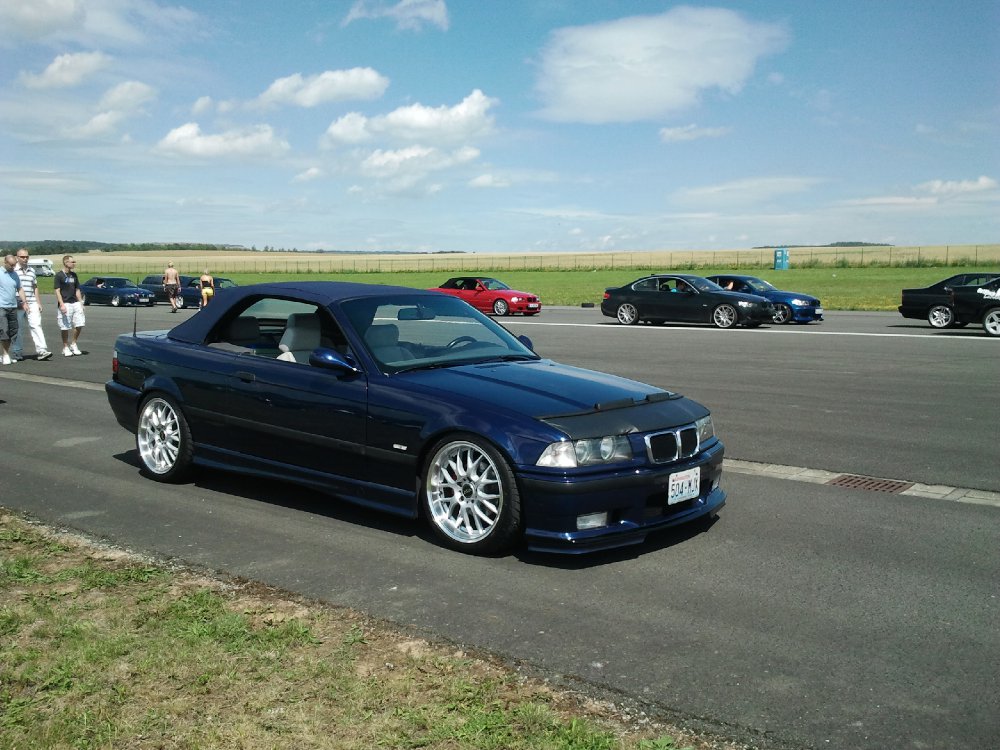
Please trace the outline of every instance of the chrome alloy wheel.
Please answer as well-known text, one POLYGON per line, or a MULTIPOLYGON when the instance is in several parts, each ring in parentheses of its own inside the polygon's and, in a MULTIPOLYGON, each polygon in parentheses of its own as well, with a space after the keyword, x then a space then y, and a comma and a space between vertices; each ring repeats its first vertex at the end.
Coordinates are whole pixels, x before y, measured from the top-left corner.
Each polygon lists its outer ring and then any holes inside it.
POLYGON ((935 305, 928 311, 928 323, 934 328, 941 329, 950 327, 954 321, 954 315, 952 309, 946 305, 935 305))
POLYGON ((989 335, 996 337, 1000 337, 1000 308, 994 308, 986 312, 983 318, 983 325, 985 332, 989 335))
POLYGON ((479 446, 466 440, 446 443, 434 456, 429 465, 425 482, 427 506, 432 522, 444 535, 460 544, 471 544, 488 537, 500 521, 506 499, 503 482, 496 464, 479 446))
POLYGON ((144 466, 151 472, 158 475, 166 474, 176 467, 181 450, 183 437, 179 418, 172 405, 161 398, 155 397, 146 402, 140 415, 137 434, 137 447, 144 466))
POLYGON ((726 304, 721 304, 713 312, 712 318, 713 322, 718 328, 725 329, 734 327, 738 321, 738 315, 736 310, 732 305, 726 304))
POLYGON ((493 305, 493 310, 495 315, 500 316, 506 316, 509 312, 509 305, 505 300, 501 299, 496 299, 493 305))
POLYGON ((623 303, 618 307, 617 314, 618 321, 623 325, 631 325, 637 322, 638 318, 637 308, 630 303, 623 303))
POLYGON ((782 303, 775 303, 774 308, 773 323, 778 324, 785 324, 791 321, 793 314, 791 307, 789 305, 782 303))

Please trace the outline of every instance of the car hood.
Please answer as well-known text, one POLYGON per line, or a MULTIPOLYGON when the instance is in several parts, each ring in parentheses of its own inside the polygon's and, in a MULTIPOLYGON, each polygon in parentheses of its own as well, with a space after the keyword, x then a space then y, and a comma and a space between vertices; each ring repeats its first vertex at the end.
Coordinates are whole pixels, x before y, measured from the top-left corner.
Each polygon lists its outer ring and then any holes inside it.
POLYGON ((781 290, 767 291, 766 293, 760 293, 771 301, 788 302, 794 299, 804 300, 811 304, 819 304, 819 300, 815 296, 807 294, 781 290))
POLYGON ((494 406, 545 422, 564 431, 572 438, 650 430, 687 424, 709 413, 706 408, 677 394, 617 376, 565 365, 548 360, 529 362, 473 364, 442 369, 401 373, 393 377, 424 393, 474 408, 473 402, 479 402, 484 409, 494 406))
POLYGON ((736 300, 741 300, 759 304, 769 304, 770 300, 762 294, 754 294, 725 290, 720 291, 722 292, 716 292, 723 294, 728 298, 736 300))

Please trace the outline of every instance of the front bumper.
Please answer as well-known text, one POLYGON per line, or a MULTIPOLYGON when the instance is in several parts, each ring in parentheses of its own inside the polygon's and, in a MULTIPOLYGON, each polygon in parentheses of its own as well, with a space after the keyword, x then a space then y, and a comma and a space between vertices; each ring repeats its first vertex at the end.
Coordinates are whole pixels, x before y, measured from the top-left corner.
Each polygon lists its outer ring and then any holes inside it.
POLYGON ((687 523, 716 514, 726 502, 726 495, 720 486, 724 448, 720 441, 689 461, 572 481, 556 481, 536 476, 521 477, 526 525, 525 536, 527 547, 532 550, 552 553, 579 554, 642 543, 649 533, 687 523), (667 488, 670 474, 700 466, 700 496, 672 505, 667 505, 667 488), (577 516, 607 511, 609 515, 608 525, 595 529, 577 530, 576 523, 577 516))

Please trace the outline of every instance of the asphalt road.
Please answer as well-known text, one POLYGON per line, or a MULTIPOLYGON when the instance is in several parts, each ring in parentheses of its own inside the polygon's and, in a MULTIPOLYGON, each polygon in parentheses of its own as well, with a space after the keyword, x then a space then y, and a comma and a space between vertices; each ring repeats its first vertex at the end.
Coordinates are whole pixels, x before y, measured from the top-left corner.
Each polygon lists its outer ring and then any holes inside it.
MULTIPOLYGON (((639 548, 576 559, 520 553, 497 559, 468 558, 439 548, 421 527, 340 504, 330 498, 281 483, 202 473, 189 485, 162 486, 139 475, 132 438, 113 422, 101 385, 109 374, 114 334, 132 329, 133 310, 90 307, 82 347, 89 355, 0 368, 0 410, 6 471, 0 475, 0 504, 131 547, 258 580, 395 621, 422 633, 494 652, 553 676, 637 701, 651 713, 767 747, 919 748, 1000 747, 1000 508, 727 473, 728 504, 712 528, 661 534, 639 548)), ((886 313, 831 313, 823 325, 729 331, 668 326, 624 329, 592 310, 548 309, 537 320, 506 319, 512 331, 529 335, 543 355, 656 383, 701 400, 712 408, 728 457, 1000 492, 997 450, 1000 419, 1000 343, 973 329, 939 332, 886 313)), ((138 311, 139 329, 164 328, 194 311, 172 315, 160 306, 138 311)))

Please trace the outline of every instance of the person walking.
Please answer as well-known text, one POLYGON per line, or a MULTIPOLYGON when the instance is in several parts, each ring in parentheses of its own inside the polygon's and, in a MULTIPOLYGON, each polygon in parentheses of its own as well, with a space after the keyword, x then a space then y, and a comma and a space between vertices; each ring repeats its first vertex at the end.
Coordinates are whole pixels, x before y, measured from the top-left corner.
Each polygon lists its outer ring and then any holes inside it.
POLYGON ((36 352, 36 359, 40 361, 49 359, 52 355, 47 346, 41 323, 42 309, 41 296, 39 292, 36 271, 28 265, 30 255, 27 248, 19 248, 16 255, 17 263, 16 271, 19 277, 26 301, 26 307, 18 312, 18 331, 11 347, 11 357, 16 361, 23 361, 23 342, 27 332, 30 332, 36 352))
POLYGON ((177 297, 179 293, 180 285, 179 275, 172 261, 169 261, 163 275, 163 287, 166 295, 171 306, 171 313, 177 313, 177 297))
POLYGON ((0 275, 0 365, 12 365, 14 361, 10 355, 11 340, 17 335, 18 327, 18 310, 26 306, 26 301, 19 277, 15 269, 17 261, 13 254, 7 254, 4 258, 4 267, 0 275))
POLYGON ((214 295, 214 279, 207 268, 206 268, 200 278, 199 283, 202 297, 201 306, 203 308, 210 302, 214 295))
POLYGON ((70 255, 65 255, 63 259, 63 268, 55 276, 55 293, 58 307, 57 316, 57 322, 61 333, 63 344, 63 355, 67 357, 83 354, 78 345, 78 339, 85 325, 85 318, 79 280, 75 271, 76 260, 70 255))

